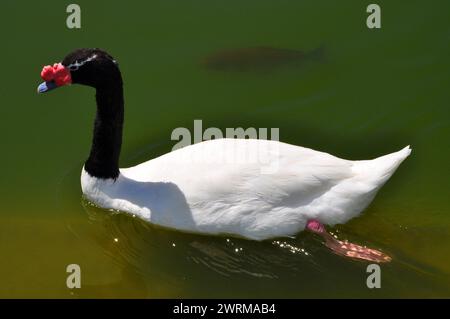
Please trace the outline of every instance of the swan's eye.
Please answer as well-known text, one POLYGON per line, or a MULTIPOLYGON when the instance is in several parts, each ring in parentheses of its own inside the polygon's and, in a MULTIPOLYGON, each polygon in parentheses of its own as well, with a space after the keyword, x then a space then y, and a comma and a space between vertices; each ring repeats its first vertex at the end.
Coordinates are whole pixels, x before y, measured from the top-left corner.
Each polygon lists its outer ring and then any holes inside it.
POLYGON ((97 57, 97 54, 95 54, 91 56, 80 62, 77 60, 66 67, 70 70, 73 71, 74 71, 78 70, 80 67, 89 62, 93 60, 97 57))
POLYGON ((79 67, 78 64, 70 64, 68 67, 68 68, 70 71, 74 71, 78 70, 79 67))

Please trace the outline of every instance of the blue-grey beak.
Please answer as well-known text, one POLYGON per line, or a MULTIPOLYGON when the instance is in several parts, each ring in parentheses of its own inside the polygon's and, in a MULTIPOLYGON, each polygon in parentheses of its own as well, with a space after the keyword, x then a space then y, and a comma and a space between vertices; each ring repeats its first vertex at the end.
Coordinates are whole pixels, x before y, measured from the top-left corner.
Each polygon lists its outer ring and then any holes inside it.
POLYGON ((54 89, 58 87, 54 81, 47 81, 49 82, 44 82, 39 85, 36 92, 41 93, 47 92, 54 89))

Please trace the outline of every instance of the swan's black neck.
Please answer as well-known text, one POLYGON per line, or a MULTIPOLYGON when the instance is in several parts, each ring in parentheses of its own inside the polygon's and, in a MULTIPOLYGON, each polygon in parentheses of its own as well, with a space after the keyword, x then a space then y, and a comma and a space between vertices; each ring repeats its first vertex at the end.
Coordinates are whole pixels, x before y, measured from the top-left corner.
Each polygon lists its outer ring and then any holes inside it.
POLYGON ((104 179, 116 179, 119 175, 119 159, 122 141, 122 134, 124 115, 124 103, 122 81, 120 75, 118 80, 106 86, 96 88, 96 94, 97 110, 94 127, 94 132, 92 145, 89 157, 85 164, 85 170, 91 176, 104 179))

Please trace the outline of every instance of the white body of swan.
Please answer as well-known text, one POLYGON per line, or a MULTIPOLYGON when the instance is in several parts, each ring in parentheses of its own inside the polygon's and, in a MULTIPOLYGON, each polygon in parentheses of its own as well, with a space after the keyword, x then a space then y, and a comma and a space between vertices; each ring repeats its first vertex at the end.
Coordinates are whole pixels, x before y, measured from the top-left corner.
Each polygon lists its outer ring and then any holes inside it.
POLYGON ((216 139, 185 147, 133 167, 121 169, 118 179, 99 179, 91 176, 83 169, 81 177, 82 190, 87 199, 103 208, 121 211, 132 214, 152 223, 189 232, 213 234, 228 234, 257 240, 294 235, 304 229, 307 221, 313 218, 329 225, 343 223, 360 214, 372 200, 379 189, 389 178, 400 164, 411 152, 409 146, 397 152, 371 160, 351 161, 338 158, 326 153, 284 143, 266 140, 216 139))

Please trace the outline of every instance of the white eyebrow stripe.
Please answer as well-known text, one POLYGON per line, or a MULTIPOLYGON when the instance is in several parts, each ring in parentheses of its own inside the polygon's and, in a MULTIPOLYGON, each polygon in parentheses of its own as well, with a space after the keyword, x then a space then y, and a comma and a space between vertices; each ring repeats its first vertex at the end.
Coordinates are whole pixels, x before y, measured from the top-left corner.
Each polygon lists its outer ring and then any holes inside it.
POLYGON ((87 63, 93 60, 97 57, 97 54, 93 54, 90 58, 89 56, 86 60, 80 62, 76 61, 73 63, 67 66, 68 69, 72 71, 76 71, 77 70, 82 66, 87 63))

